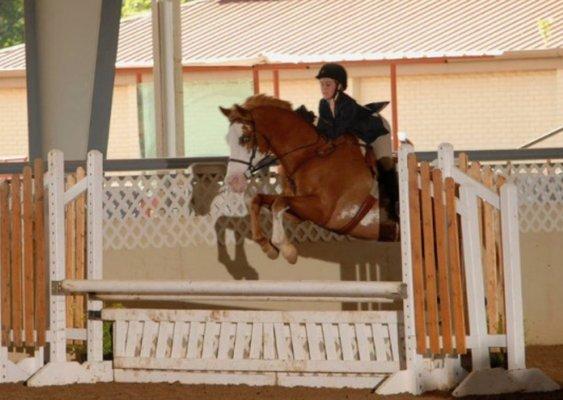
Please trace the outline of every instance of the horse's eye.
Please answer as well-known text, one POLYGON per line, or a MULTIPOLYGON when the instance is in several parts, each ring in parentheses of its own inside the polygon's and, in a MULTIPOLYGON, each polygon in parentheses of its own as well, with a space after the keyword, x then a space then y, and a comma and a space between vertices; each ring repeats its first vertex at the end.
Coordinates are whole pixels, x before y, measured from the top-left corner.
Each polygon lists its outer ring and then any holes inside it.
POLYGON ((251 137, 247 135, 242 135, 239 139, 239 143, 240 145, 244 145, 250 142, 251 141, 251 137))

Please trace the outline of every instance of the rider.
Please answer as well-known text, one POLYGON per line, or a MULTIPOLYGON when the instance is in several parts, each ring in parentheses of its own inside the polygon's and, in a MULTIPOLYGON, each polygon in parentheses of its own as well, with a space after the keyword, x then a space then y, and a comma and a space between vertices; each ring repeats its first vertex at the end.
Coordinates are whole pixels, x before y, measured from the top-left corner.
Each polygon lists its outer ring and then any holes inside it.
POLYGON ((373 157, 374 150, 379 176, 379 182, 386 188, 391 200, 391 213, 393 217, 397 217, 394 205, 398 199, 398 181, 392 155, 390 127, 383 118, 375 114, 377 105, 371 103, 369 108, 360 105, 351 97, 345 93, 347 86, 347 73, 344 67, 335 63, 327 63, 321 67, 316 77, 320 82, 322 97, 319 104, 319 116, 317 124, 317 130, 330 139, 335 139, 346 133, 352 133, 367 144, 366 148, 368 164, 371 166, 374 161, 369 159, 373 157))

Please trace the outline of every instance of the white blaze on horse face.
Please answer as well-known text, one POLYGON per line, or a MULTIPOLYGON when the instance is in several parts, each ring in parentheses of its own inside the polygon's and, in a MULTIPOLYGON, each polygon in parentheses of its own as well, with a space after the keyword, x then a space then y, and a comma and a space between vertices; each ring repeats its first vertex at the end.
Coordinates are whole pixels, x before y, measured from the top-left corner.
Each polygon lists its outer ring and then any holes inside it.
MULTIPOLYGON (((251 152, 239 143, 239 139, 243 133, 243 124, 236 122, 232 124, 231 123, 226 139, 230 149, 230 158, 246 162, 250 162, 251 152)), ((248 170, 248 165, 240 162, 235 162, 233 161, 228 163, 225 181, 233 191, 241 193, 246 189, 247 183, 244 174, 248 170)))
MULTIPOLYGON (((230 149, 230 158, 242 162, 230 161, 228 164, 225 181, 233 191, 239 193, 244 192, 247 186, 247 180, 244 174, 249 169, 249 165, 252 154, 252 150, 240 144, 239 140, 243 133, 243 124, 235 121, 230 127, 226 139, 230 149)), ((263 153, 256 151, 255 157, 251 162, 256 163, 264 157, 263 153)))

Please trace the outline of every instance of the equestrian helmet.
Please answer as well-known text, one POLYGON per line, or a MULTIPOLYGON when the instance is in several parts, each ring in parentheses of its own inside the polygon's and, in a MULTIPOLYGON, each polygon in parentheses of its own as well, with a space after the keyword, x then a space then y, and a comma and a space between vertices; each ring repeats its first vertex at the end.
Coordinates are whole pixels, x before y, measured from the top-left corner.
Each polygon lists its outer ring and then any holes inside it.
POLYGON ((318 73, 316 77, 318 79, 325 78, 329 78, 333 79, 342 85, 342 89, 345 90, 347 87, 347 73, 344 67, 339 64, 335 63, 327 63, 322 66, 318 73))

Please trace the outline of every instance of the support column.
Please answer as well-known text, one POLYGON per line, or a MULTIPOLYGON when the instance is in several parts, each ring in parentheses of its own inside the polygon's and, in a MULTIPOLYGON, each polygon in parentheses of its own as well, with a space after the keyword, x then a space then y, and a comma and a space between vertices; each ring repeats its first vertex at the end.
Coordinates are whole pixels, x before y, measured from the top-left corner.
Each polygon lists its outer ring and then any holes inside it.
MULTIPOLYGON (((556 110, 563 110, 563 68, 558 68, 556 71, 556 88, 557 86, 556 95, 556 110)), ((556 114, 555 127, 563 125, 563 114, 560 112, 556 114)))
POLYGON ((279 78, 279 70, 275 69, 272 71, 273 75, 273 81, 274 97, 276 98, 280 98, 279 78))
POLYGON ((155 109, 156 133, 156 146, 157 156, 166 157, 180 157, 185 154, 184 137, 183 92, 181 42, 180 0, 152 0, 153 45, 155 109))
POLYGON ((55 148, 62 150, 67 159, 85 159, 88 145, 99 34, 102 5, 102 0, 79 1, 69 0, 25 0, 27 86, 30 159, 41 156, 45 158, 49 150, 55 148))
POLYGON ((115 69, 122 2, 121 0, 102 0, 100 23, 98 37, 97 55, 95 71, 92 105, 90 120, 88 150, 98 150, 106 157, 109 137, 110 120, 112 104, 112 99, 114 87, 115 69))
POLYGON ((37 27, 37 13, 35 0, 24 0, 25 37, 26 69, 27 102, 28 122, 28 160, 44 157, 43 148, 43 142, 41 134, 41 112, 39 100, 40 96, 39 77, 37 27))
POLYGON ((252 66, 253 82, 253 92, 255 95, 260 93, 259 76, 259 71, 257 67, 258 66, 252 66))
POLYGON ((392 135, 393 151, 397 152, 399 142, 398 139, 398 110, 397 87, 397 65, 393 63, 390 66, 391 90, 392 119, 392 135))

